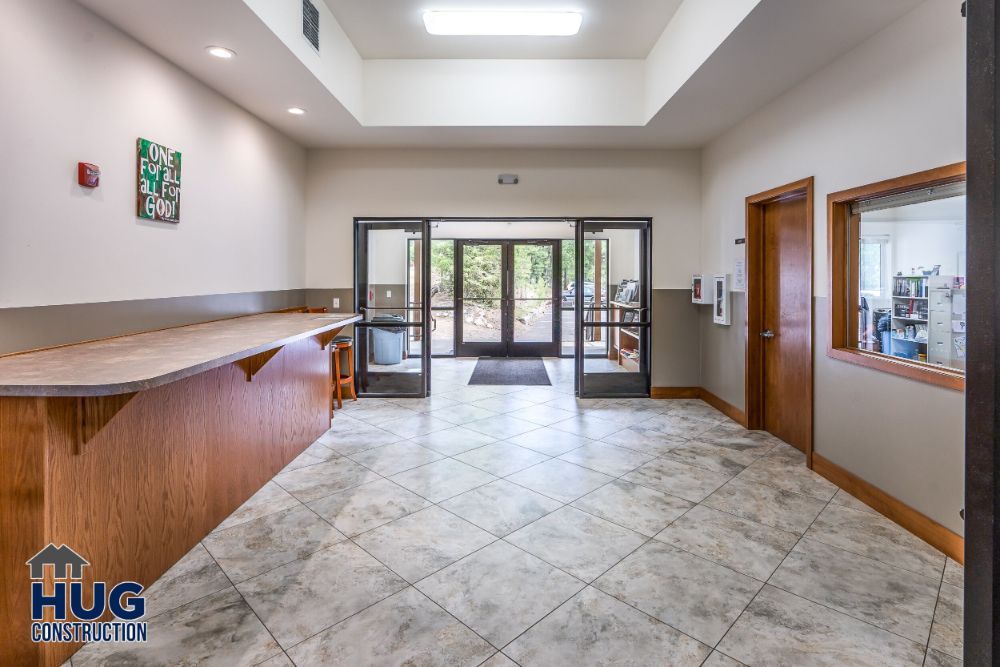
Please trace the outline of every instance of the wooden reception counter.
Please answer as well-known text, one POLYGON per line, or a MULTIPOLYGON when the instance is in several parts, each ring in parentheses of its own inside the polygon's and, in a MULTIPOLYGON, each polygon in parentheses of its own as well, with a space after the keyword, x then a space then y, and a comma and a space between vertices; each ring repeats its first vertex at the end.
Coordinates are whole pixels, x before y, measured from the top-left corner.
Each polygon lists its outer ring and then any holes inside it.
POLYGON ((37 351, 0 358, 0 665, 61 665, 78 644, 36 644, 31 641, 30 577, 26 561, 47 544, 66 544, 90 562, 84 569, 85 591, 94 580, 114 584, 128 579, 148 586, 329 427, 330 340, 347 325, 362 319, 354 314, 281 314, 249 316, 37 351))

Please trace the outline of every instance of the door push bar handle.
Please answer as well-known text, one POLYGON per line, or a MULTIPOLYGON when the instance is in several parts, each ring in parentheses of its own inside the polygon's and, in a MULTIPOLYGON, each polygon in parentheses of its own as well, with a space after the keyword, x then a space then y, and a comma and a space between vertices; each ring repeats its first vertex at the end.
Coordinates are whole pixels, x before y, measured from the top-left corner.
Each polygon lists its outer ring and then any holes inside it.
POLYGON ((775 333, 768 329, 761 332, 760 331, 760 336, 767 339, 771 339, 775 337, 775 333))

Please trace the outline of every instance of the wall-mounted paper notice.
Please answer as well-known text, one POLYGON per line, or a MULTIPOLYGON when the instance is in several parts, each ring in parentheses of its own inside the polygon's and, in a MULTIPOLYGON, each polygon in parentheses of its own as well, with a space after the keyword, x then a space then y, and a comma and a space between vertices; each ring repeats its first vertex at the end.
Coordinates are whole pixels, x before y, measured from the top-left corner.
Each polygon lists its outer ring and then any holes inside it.
POLYGON ((745 257, 740 257, 736 259, 734 270, 732 290, 735 291, 746 292, 746 261, 745 257))

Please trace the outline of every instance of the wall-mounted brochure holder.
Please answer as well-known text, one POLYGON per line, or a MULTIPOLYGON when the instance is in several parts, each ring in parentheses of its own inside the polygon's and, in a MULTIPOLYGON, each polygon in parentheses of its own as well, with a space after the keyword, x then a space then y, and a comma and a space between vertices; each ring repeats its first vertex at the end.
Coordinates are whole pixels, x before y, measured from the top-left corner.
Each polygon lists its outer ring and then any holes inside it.
POLYGON ((728 274, 715 274, 712 279, 713 322, 722 325, 730 325, 731 321, 730 314, 730 302, 729 279, 728 274))

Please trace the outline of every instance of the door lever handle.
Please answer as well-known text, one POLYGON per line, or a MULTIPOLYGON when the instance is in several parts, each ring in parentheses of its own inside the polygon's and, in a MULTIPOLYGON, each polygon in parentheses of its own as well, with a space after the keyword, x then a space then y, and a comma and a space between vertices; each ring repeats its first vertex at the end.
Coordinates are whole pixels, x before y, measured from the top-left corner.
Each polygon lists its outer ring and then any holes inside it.
POLYGON ((761 332, 760 331, 760 336, 767 339, 771 339, 775 337, 775 333, 768 329, 761 332))

